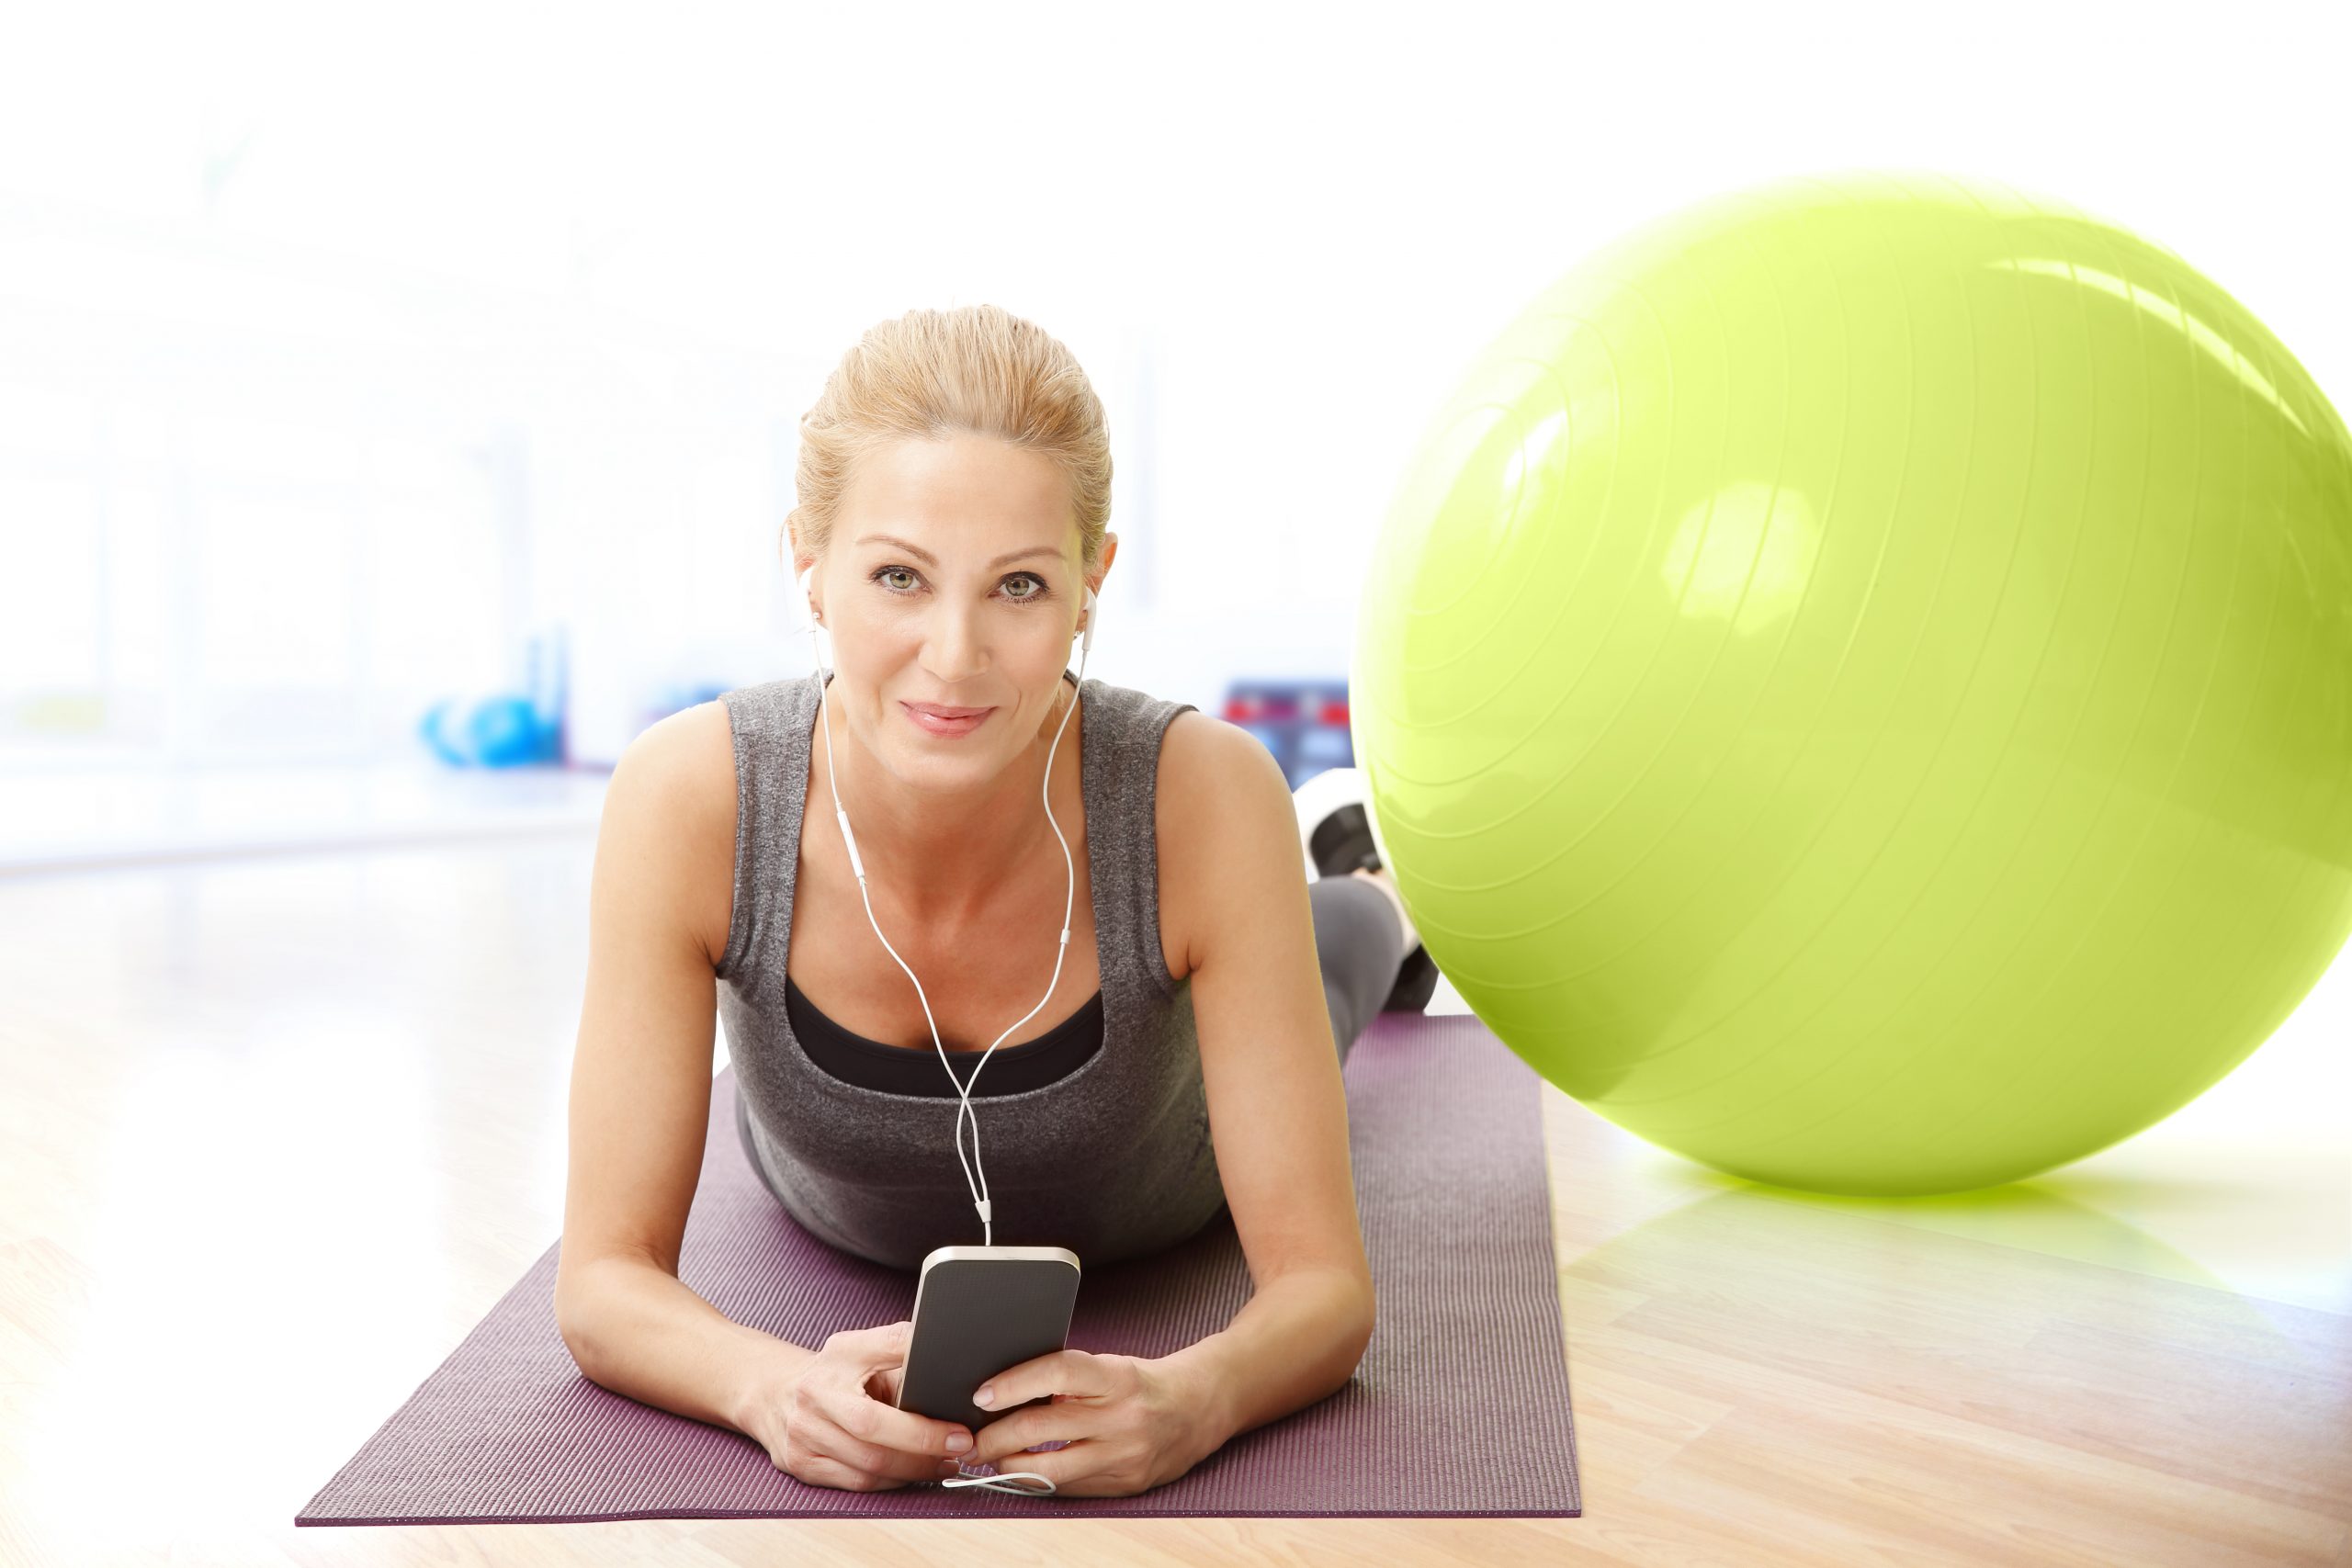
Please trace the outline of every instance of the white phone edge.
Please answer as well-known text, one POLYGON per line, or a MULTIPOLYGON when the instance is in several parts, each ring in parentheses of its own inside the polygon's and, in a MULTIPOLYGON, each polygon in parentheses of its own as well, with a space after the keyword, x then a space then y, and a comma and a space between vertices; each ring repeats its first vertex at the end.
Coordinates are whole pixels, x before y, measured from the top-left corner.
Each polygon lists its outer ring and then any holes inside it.
MULTIPOLYGON (((993 1246, 972 1244, 945 1246, 933 1249, 923 1260, 919 1272, 917 1297, 909 1320, 910 1324, 919 1322, 923 1280, 934 1264, 964 1260, 1056 1261, 1065 1263, 1082 1279, 1082 1267, 1076 1254, 1059 1246, 993 1246)), ((904 1382, 902 1378, 899 1398, 904 1399, 904 1382)), ((894 1401, 894 1408, 905 1407, 894 1401)))

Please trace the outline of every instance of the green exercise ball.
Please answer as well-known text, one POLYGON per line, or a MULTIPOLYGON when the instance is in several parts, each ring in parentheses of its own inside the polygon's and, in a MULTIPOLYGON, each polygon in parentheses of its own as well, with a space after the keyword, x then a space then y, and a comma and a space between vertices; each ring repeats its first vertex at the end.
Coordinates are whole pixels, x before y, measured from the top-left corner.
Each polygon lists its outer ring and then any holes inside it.
POLYGON ((2352 929, 2352 436, 2307 372, 2245 308, 2170 251, 2061 203, 1930 173, 1792 178, 1680 210, 1596 252, 1542 293, 1478 355, 1406 464, 1365 581, 1351 664, 1351 734, 1386 858, 1430 955, 1486 1025, 1554 1085, 1642 1138, 1735 1176, 1815 1191, 1900 1196, 1967 1190, 2034 1175, 2130 1137, 2191 1100, 2256 1049, 2305 997, 2352 929))

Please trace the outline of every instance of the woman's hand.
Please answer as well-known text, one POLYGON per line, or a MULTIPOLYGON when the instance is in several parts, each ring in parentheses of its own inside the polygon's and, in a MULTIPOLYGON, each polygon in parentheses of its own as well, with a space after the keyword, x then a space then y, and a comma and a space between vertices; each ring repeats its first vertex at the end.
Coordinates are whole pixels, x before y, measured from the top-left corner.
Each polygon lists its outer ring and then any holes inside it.
POLYGON ((982 1386, 993 1395, 982 1407, 1001 1410, 1051 1394, 1051 1403, 1015 1411, 981 1427, 966 1463, 1041 1474, 1064 1496, 1123 1496, 1140 1493, 1182 1476, 1222 1443, 1213 1413, 1196 1382, 1164 1360, 1065 1348, 1010 1368, 982 1386), (1024 1450, 1055 1440, 1069 1446, 1042 1455, 1024 1450))
POLYGON ((908 1319, 894 1324, 833 1334, 787 1386, 765 1404, 751 1427, 777 1468, 814 1484, 860 1491, 893 1489, 915 1481, 933 1482, 952 1472, 951 1437, 972 1437, 963 1425, 895 1408, 912 1325, 908 1319))

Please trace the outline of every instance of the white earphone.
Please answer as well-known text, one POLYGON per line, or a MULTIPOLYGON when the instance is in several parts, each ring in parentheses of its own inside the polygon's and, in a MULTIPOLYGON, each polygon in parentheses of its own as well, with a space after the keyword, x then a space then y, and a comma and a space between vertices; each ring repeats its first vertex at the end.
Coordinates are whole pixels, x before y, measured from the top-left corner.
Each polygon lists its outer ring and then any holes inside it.
MULTIPOLYGON (((1053 979, 1041 1001, 995 1040, 976 1064, 970 1080, 957 1078, 944 1051, 919 980, 882 933, 873 913, 865 874, 845 811, 839 801, 837 777, 832 761, 832 743, 824 691, 831 671, 830 659, 818 658, 820 716, 826 727, 828 774, 835 802, 835 813, 870 920, 885 947, 916 985, 944 1067, 956 1085, 960 1102, 956 1126, 956 1148, 984 1227, 984 1245, 993 1245, 991 1210, 983 1172, 974 1188, 973 1164, 963 1160, 962 1129, 967 1120, 972 1121, 973 1162, 978 1162, 979 1144, 976 1119, 972 1117, 968 1088, 999 1043, 1039 1011, 1053 993, 1070 936, 1070 912, 1074 905, 1075 863, 1050 807, 1051 767, 1062 731, 1079 705, 1075 694, 1066 710, 1048 752, 1042 795, 1049 821, 1064 852, 1069 881, 1053 979)), ((1089 587, 1084 595, 1084 626, 1079 676, 1081 682, 1099 611, 1096 593, 1089 587)), ((814 653, 817 635, 821 626, 810 590, 813 565, 798 576, 814 653)))

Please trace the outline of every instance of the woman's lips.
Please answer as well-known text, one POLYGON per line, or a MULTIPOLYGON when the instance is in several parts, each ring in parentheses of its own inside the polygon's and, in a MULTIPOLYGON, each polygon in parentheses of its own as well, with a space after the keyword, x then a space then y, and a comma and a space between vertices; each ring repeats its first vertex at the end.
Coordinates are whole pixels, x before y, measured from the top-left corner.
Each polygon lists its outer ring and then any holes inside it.
POLYGON ((978 728, 995 710, 991 708, 974 710, 960 717, 949 717, 922 707, 902 703, 902 707, 918 726, 930 734, 947 737, 967 734, 978 728))

